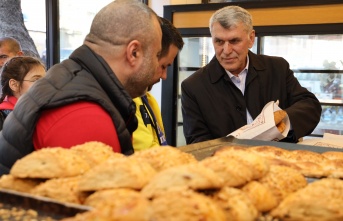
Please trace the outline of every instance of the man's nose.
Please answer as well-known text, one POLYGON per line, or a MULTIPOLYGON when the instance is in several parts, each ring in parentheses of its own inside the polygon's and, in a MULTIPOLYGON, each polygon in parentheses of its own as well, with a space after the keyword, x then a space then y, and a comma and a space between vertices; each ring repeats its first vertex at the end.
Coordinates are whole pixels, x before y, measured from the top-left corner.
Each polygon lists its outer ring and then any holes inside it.
POLYGON ((161 79, 166 80, 167 78, 167 69, 163 69, 161 75, 161 79))
POLYGON ((224 53, 229 54, 232 52, 232 46, 227 40, 224 44, 223 48, 224 52, 224 53))

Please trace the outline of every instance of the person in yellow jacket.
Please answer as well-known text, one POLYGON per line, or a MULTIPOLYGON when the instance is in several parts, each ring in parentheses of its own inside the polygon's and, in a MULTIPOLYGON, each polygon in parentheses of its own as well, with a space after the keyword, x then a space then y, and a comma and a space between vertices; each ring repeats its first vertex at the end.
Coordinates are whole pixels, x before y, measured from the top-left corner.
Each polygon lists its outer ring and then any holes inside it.
MULTIPOLYGON (((156 100, 150 92, 153 85, 147 89, 149 90, 144 96, 133 99, 136 104, 136 116, 138 120, 138 128, 134 131, 133 136, 133 146, 135 151, 138 151, 150 148, 155 146, 159 146, 168 145, 166 140, 164 128, 160 109, 158 104, 156 100)), ((157 71, 163 72, 162 79, 166 80, 167 76, 167 67, 172 64, 177 54, 182 48, 184 44, 182 37, 180 33, 170 21, 164 18, 160 18, 161 22, 162 36, 162 50, 159 59, 159 66, 157 71)))

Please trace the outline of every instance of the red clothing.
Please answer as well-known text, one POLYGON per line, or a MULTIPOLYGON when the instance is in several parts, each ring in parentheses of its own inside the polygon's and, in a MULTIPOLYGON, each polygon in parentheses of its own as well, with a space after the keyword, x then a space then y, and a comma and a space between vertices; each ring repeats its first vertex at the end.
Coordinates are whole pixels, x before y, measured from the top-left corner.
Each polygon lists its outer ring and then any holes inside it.
POLYGON ((18 99, 16 97, 12 96, 6 96, 2 103, 0 105, 0 110, 13 110, 15 105, 16 104, 18 99))
POLYGON ((82 144, 89 141, 99 141, 111 146, 115 152, 121 152, 120 145, 115 127, 110 116, 102 107, 95 103, 83 101, 52 109, 43 111, 38 121, 34 132, 33 141, 35 149, 40 149, 44 147, 60 147, 69 148, 75 145, 82 144))

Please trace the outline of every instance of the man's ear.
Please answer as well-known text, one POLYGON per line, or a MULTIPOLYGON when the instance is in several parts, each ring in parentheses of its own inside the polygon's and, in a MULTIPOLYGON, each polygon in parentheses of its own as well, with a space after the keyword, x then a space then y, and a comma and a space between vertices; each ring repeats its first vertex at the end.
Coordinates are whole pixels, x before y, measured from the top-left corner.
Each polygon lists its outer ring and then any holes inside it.
POLYGON ((17 51, 17 56, 23 56, 24 55, 23 51, 19 51, 18 53, 17 51))
POLYGON ((137 40, 132 40, 127 46, 127 60, 129 61, 130 65, 133 65, 139 61, 142 56, 142 50, 141 43, 137 40))
POLYGON ((249 40, 250 40, 249 44, 249 48, 252 48, 254 44, 255 38, 255 30, 252 30, 249 35, 249 40))
POLYGON ((19 91, 19 82, 13 79, 10 79, 9 82, 9 86, 12 91, 17 92, 19 91))

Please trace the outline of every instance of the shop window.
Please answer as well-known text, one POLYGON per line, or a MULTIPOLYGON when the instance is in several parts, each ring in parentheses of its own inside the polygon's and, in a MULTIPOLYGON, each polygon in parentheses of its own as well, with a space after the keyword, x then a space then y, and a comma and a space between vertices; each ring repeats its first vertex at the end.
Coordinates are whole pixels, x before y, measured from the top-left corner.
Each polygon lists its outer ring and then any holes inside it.
POLYGON ((96 0, 98 1, 90 0, 72 0, 74 1, 66 0, 59 0, 60 14, 60 61, 61 61, 69 57, 69 56, 73 50, 82 45, 85 37, 89 32, 92 20, 97 12, 102 8, 114 0, 96 0))
POLYGON ((29 33, 29 34, 33 41, 40 56, 40 57, 44 56, 44 54, 46 50, 46 21, 45 4, 45 0, 21 0, 21 4, 24 21, 25 26, 29 33))

